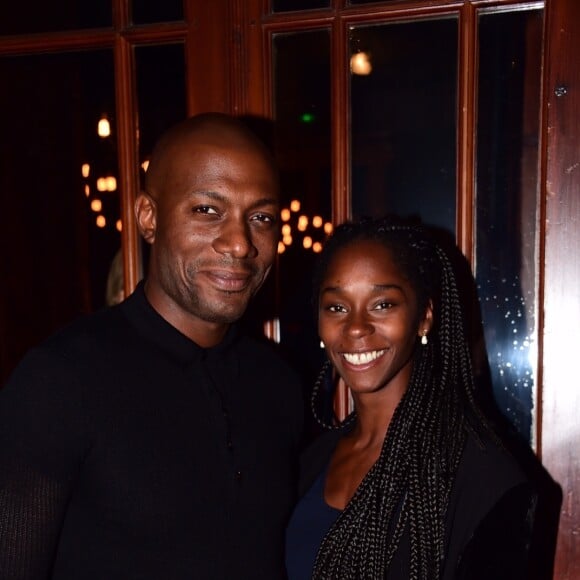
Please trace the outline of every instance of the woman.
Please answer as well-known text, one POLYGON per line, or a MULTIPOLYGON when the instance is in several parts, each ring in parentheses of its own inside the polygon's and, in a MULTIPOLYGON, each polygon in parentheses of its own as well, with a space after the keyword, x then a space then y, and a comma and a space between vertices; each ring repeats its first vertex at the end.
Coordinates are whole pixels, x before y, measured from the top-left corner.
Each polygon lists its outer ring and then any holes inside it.
POLYGON ((508 579, 523 578, 535 496, 514 459, 505 451, 474 401, 474 380, 454 272, 447 254, 420 228, 389 219, 340 225, 324 247, 315 280, 319 331, 328 359, 312 396, 316 397, 327 372, 335 370, 349 388, 354 404, 354 414, 315 441, 303 457, 302 494, 287 530, 287 567, 290 580, 355 578, 401 580, 418 579, 508 579))

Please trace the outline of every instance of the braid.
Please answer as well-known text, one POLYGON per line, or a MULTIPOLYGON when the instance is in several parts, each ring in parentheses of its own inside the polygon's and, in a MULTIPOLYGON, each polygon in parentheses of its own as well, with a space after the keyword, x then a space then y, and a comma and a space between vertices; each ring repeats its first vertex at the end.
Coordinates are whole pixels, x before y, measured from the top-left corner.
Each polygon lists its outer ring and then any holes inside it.
POLYGON ((445 517, 451 489, 465 441, 468 425, 466 408, 472 410, 471 416, 483 419, 474 402, 474 383, 468 344, 465 336, 460 299, 453 269, 447 254, 433 241, 421 227, 388 220, 342 224, 325 245, 315 277, 315 296, 332 257, 341 248, 357 240, 377 240, 389 248, 394 259, 416 291, 420 313, 432 300, 437 317, 426 346, 419 345, 416 349, 409 386, 393 415, 378 459, 361 483, 353 497, 324 538, 317 555, 313 575, 314 579, 373 579, 384 578, 405 530, 410 534, 410 580, 436 580, 440 577, 445 545, 445 517))

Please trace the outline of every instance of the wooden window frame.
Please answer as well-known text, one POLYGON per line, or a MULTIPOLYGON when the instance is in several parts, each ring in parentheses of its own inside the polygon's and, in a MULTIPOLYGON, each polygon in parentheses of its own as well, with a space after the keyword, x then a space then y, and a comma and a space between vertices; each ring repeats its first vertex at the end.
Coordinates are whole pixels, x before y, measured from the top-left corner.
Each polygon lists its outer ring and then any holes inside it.
MULTIPOLYGON (((457 216, 457 242, 469 260, 473 260, 473 230, 475 94, 477 39, 476 23, 478 10, 506 9, 516 5, 534 7, 545 4, 545 37, 541 131, 539 244, 540 248, 539 296, 539 353, 537 451, 548 471, 562 487, 564 497, 553 577, 557 580, 574 580, 580 576, 580 536, 576 533, 580 502, 580 452, 575 428, 580 401, 575 358, 566 355, 569 344, 577 344, 577 329, 580 325, 580 268, 576 265, 580 260, 580 174, 577 155, 580 145, 579 132, 571 130, 580 123, 580 73, 576 55, 580 54, 580 3, 575 0, 547 0, 543 3, 494 0, 404 0, 346 7, 346 0, 332 0, 331 8, 302 14, 270 14, 268 0, 184 0, 184 21, 140 26, 130 24, 129 0, 112 0, 112 28, 0 37, 0 56, 66 52, 110 48, 114 54, 119 146, 119 184, 124 224, 122 240, 124 254, 126 291, 132 290, 140 276, 140 256, 137 230, 133 215, 133 201, 138 190, 136 90, 134 48, 141 45, 184 42, 186 55, 187 107, 189 115, 206 110, 271 116, 271 35, 276 32, 321 27, 331 27, 333 67, 346 71, 345 27, 352 22, 369 22, 454 14, 459 15, 459 84, 457 216), (559 306, 565 301, 569 308, 563 312, 559 306)), ((349 216, 348 130, 346 93, 347 79, 335 76, 331 90, 335 97, 332 121, 332 166, 338 169, 333 188, 334 221, 341 221, 349 216)))

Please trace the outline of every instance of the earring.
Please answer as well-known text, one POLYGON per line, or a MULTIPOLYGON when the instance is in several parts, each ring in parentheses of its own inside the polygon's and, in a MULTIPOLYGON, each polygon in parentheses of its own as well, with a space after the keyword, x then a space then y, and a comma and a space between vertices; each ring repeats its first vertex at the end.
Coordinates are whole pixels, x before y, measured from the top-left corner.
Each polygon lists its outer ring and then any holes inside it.
POLYGON ((421 338, 421 343, 422 345, 426 345, 428 344, 427 331, 428 333, 427 329, 423 329, 423 334, 421 338))
POLYGON ((323 341, 321 339, 320 342, 320 348, 324 349, 325 347, 325 345, 323 341))

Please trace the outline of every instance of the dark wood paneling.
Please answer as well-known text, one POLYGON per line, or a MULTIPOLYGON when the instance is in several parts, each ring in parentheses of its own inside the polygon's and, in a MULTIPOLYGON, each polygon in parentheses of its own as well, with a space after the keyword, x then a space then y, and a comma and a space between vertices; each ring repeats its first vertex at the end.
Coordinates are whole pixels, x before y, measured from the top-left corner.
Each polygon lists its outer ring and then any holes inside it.
POLYGON ((187 67, 189 114, 195 114, 208 111, 231 112, 229 75, 230 65, 230 38, 229 30, 231 25, 227 0, 216 0, 200 2, 193 0, 185 0, 185 12, 189 30, 186 51, 187 67))
POLYGON ((580 3, 576 0, 549 0, 547 4, 546 69, 544 133, 546 146, 545 185, 545 246, 543 342, 543 387, 539 447, 544 464, 562 488, 563 496, 554 578, 558 580, 577 580, 580 576, 580 387, 578 365, 578 354, 580 330, 580 104, 580 34, 580 3))

